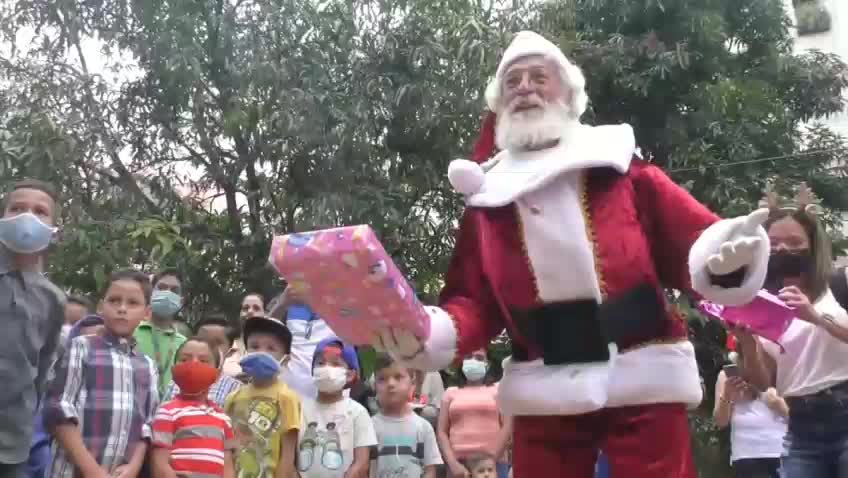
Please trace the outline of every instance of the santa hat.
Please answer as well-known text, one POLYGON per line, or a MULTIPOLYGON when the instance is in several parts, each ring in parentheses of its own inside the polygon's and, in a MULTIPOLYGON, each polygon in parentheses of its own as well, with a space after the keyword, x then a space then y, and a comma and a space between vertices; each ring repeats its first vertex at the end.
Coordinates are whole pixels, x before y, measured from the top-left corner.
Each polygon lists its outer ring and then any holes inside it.
POLYGON ((495 113, 487 112, 484 118, 480 134, 474 146, 471 156, 471 161, 463 159, 452 160, 448 168, 448 179, 454 190, 466 196, 473 195, 481 189, 485 179, 485 171, 486 165, 495 153, 495 133, 496 117, 495 113))
POLYGON ((479 137, 473 151, 471 158, 476 163, 484 163, 492 157, 495 151, 496 143, 495 127, 497 122, 496 115, 498 108, 501 81, 503 74, 510 65, 521 58, 538 55, 555 61, 560 66, 560 75, 572 93, 570 108, 574 115, 578 117, 584 113, 587 106, 588 100, 585 90, 585 78, 579 68, 569 60, 557 46, 537 33, 529 31, 523 31, 518 33, 504 53, 495 76, 489 84, 486 91, 486 100, 489 110, 485 116, 479 137))
POLYGON ((560 75, 566 86, 572 93, 570 104, 571 113, 579 118, 585 111, 588 102, 588 98, 585 91, 585 78, 579 68, 569 60, 561 50, 556 45, 535 32, 523 31, 518 33, 504 53, 493 80, 489 84, 486 91, 486 101, 489 108, 492 112, 498 113, 502 77, 507 68, 518 60, 531 56, 540 56, 554 61, 560 67, 560 75))

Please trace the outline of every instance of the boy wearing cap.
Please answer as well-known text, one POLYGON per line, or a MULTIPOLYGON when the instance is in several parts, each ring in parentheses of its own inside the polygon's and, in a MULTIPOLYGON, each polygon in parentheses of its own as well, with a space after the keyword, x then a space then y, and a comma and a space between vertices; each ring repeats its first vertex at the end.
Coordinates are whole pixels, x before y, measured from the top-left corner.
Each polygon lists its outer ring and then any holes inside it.
POLYGON ((360 369, 355 349, 334 336, 320 342, 316 348, 313 363, 312 373, 318 393, 317 400, 305 400, 303 406, 303 419, 300 431, 298 457, 298 468, 301 478, 367 478, 369 470, 370 449, 378 444, 369 412, 360 404, 344 395, 344 390, 357 381, 360 369))
POLYGON ((290 351, 292 335, 283 323, 276 319, 257 317, 243 323, 243 336, 247 352, 240 361, 241 370, 249 377, 248 384, 236 391, 227 398, 224 409, 232 421, 238 448, 236 459, 236 470, 240 478, 296 477, 294 450, 297 445, 297 436, 301 421, 301 404, 295 393, 280 379, 281 363, 290 351))

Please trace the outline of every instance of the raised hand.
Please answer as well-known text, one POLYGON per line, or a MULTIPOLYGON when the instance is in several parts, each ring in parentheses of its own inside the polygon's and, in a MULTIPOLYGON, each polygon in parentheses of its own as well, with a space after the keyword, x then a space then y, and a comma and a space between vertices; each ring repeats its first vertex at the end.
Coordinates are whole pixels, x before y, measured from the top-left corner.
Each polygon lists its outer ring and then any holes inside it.
POLYGON ((710 256, 707 260, 707 267, 712 274, 719 275, 729 274, 753 263, 757 249, 761 246, 762 241, 757 232, 758 228, 767 220, 769 213, 768 209, 764 208, 755 211, 743 218, 739 218, 739 224, 732 238, 722 244, 718 253, 710 256))

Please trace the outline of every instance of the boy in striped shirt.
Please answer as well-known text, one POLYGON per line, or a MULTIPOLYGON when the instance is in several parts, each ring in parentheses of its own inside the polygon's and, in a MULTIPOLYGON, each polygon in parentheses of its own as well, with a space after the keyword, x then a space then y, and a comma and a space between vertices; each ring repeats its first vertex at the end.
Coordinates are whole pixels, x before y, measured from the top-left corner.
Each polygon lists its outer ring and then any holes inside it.
POLYGON ((217 381, 221 357, 214 345, 200 337, 194 337, 182 344, 177 353, 177 363, 173 369, 173 378, 180 390, 178 397, 161 406, 153 422, 153 451, 151 462, 154 476, 164 478, 203 478, 212 477, 235 478, 233 452, 235 445, 233 430, 228 416, 214 403, 207 398, 208 389, 217 381))

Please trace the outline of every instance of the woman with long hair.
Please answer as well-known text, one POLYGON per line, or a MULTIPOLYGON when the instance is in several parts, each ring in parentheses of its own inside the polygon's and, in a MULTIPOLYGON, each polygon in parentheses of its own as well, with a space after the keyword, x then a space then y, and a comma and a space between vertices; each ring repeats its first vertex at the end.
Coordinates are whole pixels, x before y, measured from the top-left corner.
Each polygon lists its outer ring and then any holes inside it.
POLYGON ((731 464, 736 478, 780 478, 780 459, 783 449, 783 441, 787 428, 788 407, 783 399, 779 396, 773 387, 762 393, 752 385, 739 376, 739 368, 744 362, 744 356, 734 351, 734 340, 728 340, 728 359, 730 363, 719 373, 715 389, 715 400, 713 416, 716 426, 721 429, 731 426, 731 464))
POLYGON ((498 384, 492 384, 488 357, 486 349, 481 349, 474 352, 463 361, 461 373, 465 383, 460 387, 450 387, 444 393, 438 417, 437 437, 450 478, 470 478, 470 472, 463 462, 467 459, 479 453, 487 454, 498 459, 498 478, 505 478, 509 470, 503 459, 512 434, 511 419, 500 414, 495 399, 498 384))
POLYGON ((796 318, 780 340, 782 348, 774 343, 757 339, 746 330, 734 330, 745 359, 742 375, 762 391, 773 385, 789 406, 789 420, 782 465, 785 478, 848 478, 848 354, 848 314, 835 299, 828 286, 832 263, 830 242, 817 216, 818 208, 810 191, 804 185, 793 203, 780 204, 777 195, 768 195, 769 218, 765 225, 770 240, 772 252, 766 286, 789 306, 796 310, 796 318))

